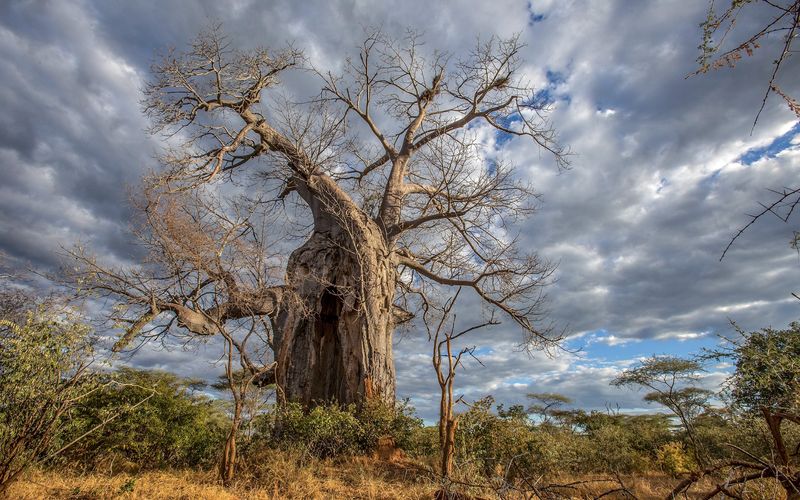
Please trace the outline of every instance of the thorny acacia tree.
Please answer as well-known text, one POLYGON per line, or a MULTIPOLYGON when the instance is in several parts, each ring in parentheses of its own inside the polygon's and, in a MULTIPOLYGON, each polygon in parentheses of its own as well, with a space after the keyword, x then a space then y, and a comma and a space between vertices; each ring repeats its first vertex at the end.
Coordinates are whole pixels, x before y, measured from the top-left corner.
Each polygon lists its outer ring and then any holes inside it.
POLYGON ((529 393, 526 397, 534 402, 525 410, 529 414, 539 415, 542 425, 551 425, 554 420, 558 420, 568 414, 569 410, 563 410, 561 407, 572 403, 572 399, 559 393, 529 393))
MULTIPOLYGON (((367 36, 356 59, 347 59, 341 75, 311 69, 321 79, 322 92, 307 105, 290 104, 277 96, 278 76, 305 63, 301 54, 291 48, 281 52, 235 50, 217 28, 201 34, 185 53, 171 53, 153 68, 153 78, 145 89, 144 108, 156 131, 165 131, 184 141, 162 158, 165 169, 150 180, 151 190, 168 199, 171 193, 230 187, 223 179, 239 180, 249 172, 258 185, 249 190, 277 211, 292 199, 308 218, 303 242, 287 256, 283 280, 252 279, 262 271, 216 273, 214 255, 194 257, 192 248, 175 248, 169 258, 203 270, 194 287, 181 282, 185 274, 182 265, 138 269, 132 281, 130 271, 108 271, 92 263, 85 279, 89 286, 118 298, 126 306, 124 319, 132 324, 122 339, 131 341, 145 325, 162 321, 199 335, 218 334, 219 325, 249 317, 269 318, 276 364, 274 377, 284 397, 308 405, 316 401, 361 402, 366 399, 395 400, 392 336, 396 324, 409 320, 434 286, 459 286, 473 290, 483 302, 509 316, 526 332, 525 344, 537 348, 555 341, 548 327, 541 325, 542 288, 549 280, 553 267, 519 248, 506 224, 532 211, 533 192, 514 177, 508 164, 489 160, 477 132, 485 129, 531 141, 553 154, 559 167, 566 166, 565 156, 543 114, 547 104, 537 97, 519 69, 520 44, 516 38, 481 43, 463 60, 438 52, 428 57, 414 34, 399 43, 378 34, 367 36)), ((256 240, 252 232, 232 232, 230 240, 256 240)), ((269 226, 269 235, 278 234, 281 224, 269 226)), ((155 227, 167 224, 153 216, 155 227)))
POLYGON ((746 332, 737 327, 738 338, 728 338, 719 346, 704 353, 703 358, 715 361, 733 361, 735 369, 726 381, 723 395, 729 399, 731 409, 743 416, 763 418, 768 433, 765 437, 769 442, 771 452, 759 456, 733 443, 725 443, 744 459, 723 460, 694 473, 677 484, 669 498, 674 498, 685 493, 702 478, 709 476, 721 476, 725 479, 709 492, 704 494, 704 498, 712 498, 721 493, 730 498, 742 498, 742 492, 750 482, 772 477, 781 485, 788 500, 800 500, 800 468, 798 464, 798 454, 800 447, 796 441, 796 428, 794 433, 785 427, 800 425, 800 340, 800 324, 794 322, 785 331, 768 328, 753 332, 746 332))
POLYGON ((642 361, 639 365, 625 371, 612 380, 611 384, 615 386, 636 386, 648 388, 652 391, 646 394, 644 399, 649 402, 655 402, 665 406, 678 418, 690 441, 695 461, 700 467, 707 463, 705 451, 698 439, 695 430, 695 420, 708 406, 710 391, 691 385, 699 379, 698 373, 704 370, 698 361, 668 356, 659 357, 653 356, 642 361))

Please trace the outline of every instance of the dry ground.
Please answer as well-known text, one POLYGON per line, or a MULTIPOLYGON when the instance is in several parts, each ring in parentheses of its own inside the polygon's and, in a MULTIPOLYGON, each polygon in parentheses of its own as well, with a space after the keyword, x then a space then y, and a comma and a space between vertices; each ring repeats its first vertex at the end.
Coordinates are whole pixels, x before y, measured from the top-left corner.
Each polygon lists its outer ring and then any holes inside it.
MULTIPOLYGON (((408 462, 391 463, 372 461, 365 458, 333 461, 300 462, 292 457, 276 457, 254 471, 252 467, 243 472, 238 483, 229 488, 219 485, 214 471, 158 471, 109 475, 101 473, 81 474, 58 471, 32 471, 10 489, 9 498, 22 500, 51 498, 58 499, 209 499, 217 500, 252 499, 431 499, 438 487, 434 478, 420 469, 421 465, 408 462)), ((640 499, 663 499, 675 484, 675 479, 655 474, 636 477, 622 477, 623 482, 640 499)), ((602 492, 615 487, 613 483, 591 482, 561 491, 565 498, 593 498, 602 492)), ((783 498, 767 485, 754 492, 747 498, 783 498)), ((482 498, 500 498, 490 490, 471 489, 471 493, 482 498)), ((704 483, 697 491, 710 490, 710 483, 704 483)), ((506 498, 521 498, 508 491, 506 498)), ((610 495, 602 498, 625 498, 620 495, 610 495)), ((576 480, 563 478, 557 482, 564 483, 576 480)), ((702 498, 698 493, 689 498, 702 498)))
POLYGON ((218 500, 251 499, 319 499, 337 498, 370 499, 410 499, 431 498, 436 488, 432 481, 415 470, 396 464, 371 463, 364 460, 341 462, 321 462, 300 467, 288 459, 284 464, 269 464, 268 470, 259 471, 265 478, 245 477, 229 488, 222 487, 217 480, 215 471, 149 471, 136 474, 126 473, 111 475, 99 473, 82 474, 47 471, 32 471, 10 489, 9 498, 23 500, 48 498, 71 499, 210 499, 218 500))

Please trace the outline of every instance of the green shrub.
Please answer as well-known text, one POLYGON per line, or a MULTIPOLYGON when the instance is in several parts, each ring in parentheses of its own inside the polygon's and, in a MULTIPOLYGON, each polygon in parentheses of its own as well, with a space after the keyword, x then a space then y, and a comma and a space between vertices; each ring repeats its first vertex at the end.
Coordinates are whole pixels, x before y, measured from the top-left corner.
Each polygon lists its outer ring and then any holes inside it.
POLYGON ((414 436, 421 427, 421 420, 413 416, 413 410, 406 401, 393 406, 373 401, 359 410, 355 405, 343 407, 335 404, 317 406, 306 412, 298 403, 288 403, 277 409, 273 414, 263 415, 257 424, 260 441, 263 445, 291 449, 302 449, 315 456, 322 458, 343 455, 353 455, 369 453, 374 450, 380 437, 391 436, 398 447, 406 449, 414 446, 414 436))
POLYGON ((638 473, 651 468, 656 460, 656 452, 661 445, 673 439, 668 418, 660 415, 635 416, 576 411, 569 415, 565 412, 557 423, 550 422, 537 424, 515 405, 506 410, 500 405, 496 412, 492 412, 493 398, 486 398, 477 402, 461 416, 457 434, 456 457, 457 467, 466 464, 486 477, 495 477, 500 473, 508 480, 563 474, 608 473, 638 473))
POLYGON ((402 447, 405 452, 413 456, 421 458, 433 458, 438 457, 440 452, 439 443, 439 430, 438 425, 433 425, 429 426, 421 426, 413 427, 409 438, 409 442, 406 447, 402 447))
POLYGON ((585 465, 585 469, 590 472, 612 472, 625 473, 640 472, 646 470, 650 462, 647 455, 633 446, 634 433, 632 433, 630 428, 612 424, 603 426, 597 429, 587 438, 590 445, 588 459, 585 465))
POLYGON ((0 495, 27 468, 58 453, 64 441, 66 416, 79 404, 97 389, 97 378, 88 371, 93 355, 93 340, 88 327, 69 315, 68 311, 41 307, 32 311, 17 311, 16 315, 4 313, 0 320, 0 495))
POLYGON ((319 457, 326 457, 344 454, 352 454, 360 451, 360 426, 352 407, 344 408, 335 405, 327 406, 317 406, 309 412, 304 412, 302 406, 296 403, 289 403, 279 410, 277 421, 277 428, 273 435, 275 441, 283 445, 304 447, 312 454, 319 457))
POLYGON ((468 411, 461 415, 456 436, 456 466, 460 467, 468 463, 485 477, 494 477, 502 474, 508 481, 520 476, 531 476, 548 472, 554 460, 549 455, 553 449, 549 446, 550 436, 545 432, 537 432, 525 414, 512 407, 507 412, 500 406, 497 413, 492 412, 493 398, 489 397, 475 402, 468 411))
POLYGON ((171 467, 208 467, 216 462, 223 445, 229 425, 227 416, 220 403, 194 391, 203 386, 196 381, 179 377, 171 373, 123 368, 110 376, 107 385, 87 398, 71 416, 69 438, 81 435, 110 417, 117 415, 104 425, 89 434, 73 447, 65 456, 72 464, 92 468, 108 466, 113 471, 114 465, 130 469, 149 469, 171 467))
POLYGON ((360 424, 361 432, 362 450, 371 451, 376 445, 378 438, 385 436, 391 436, 395 441, 396 446, 404 450, 410 450, 416 445, 413 441, 415 432, 422 427, 422 421, 414 415, 415 410, 410 404, 408 400, 403 400, 392 406, 379 401, 369 402, 355 415, 360 424))
POLYGON ((688 453, 684 444, 676 441, 672 441, 661 446, 657 452, 657 456, 658 462, 663 471, 674 476, 689 472, 695 467, 694 462, 688 453))

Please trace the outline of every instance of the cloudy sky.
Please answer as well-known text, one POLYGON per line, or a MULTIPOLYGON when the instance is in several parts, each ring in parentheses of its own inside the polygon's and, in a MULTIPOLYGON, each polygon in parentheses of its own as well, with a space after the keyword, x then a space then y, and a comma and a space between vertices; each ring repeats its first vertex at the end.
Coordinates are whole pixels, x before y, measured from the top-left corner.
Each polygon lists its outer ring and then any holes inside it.
MULTIPOLYGON (((577 406, 602 409, 608 404, 632 411, 647 409, 639 392, 610 388, 609 379, 644 355, 693 353, 731 332, 731 319, 744 328, 784 327, 799 315, 800 303, 791 296, 800 273, 800 256, 788 245, 795 225, 766 217, 743 235, 721 263, 718 258, 734 233, 772 196, 768 190, 795 185, 800 168, 800 128, 780 98, 769 99, 755 129, 751 130, 771 69, 776 40, 767 40, 758 52, 731 69, 685 79, 694 70, 706 2, 691 0, 635 1, 406 1, 401 4, 375 1, 275 1, 231 0, 154 2, 8 0, 0 3, 0 246, 12 266, 50 269, 58 263, 57 249, 81 241, 111 263, 126 263, 135 257, 127 193, 147 171, 158 167, 154 158, 164 143, 144 132, 148 124, 139 109, 140 90, 155 56, 170 46, 182 47, 212 21, 221 21, 234 43, 242 47, 296 45, 319 67, 335 67, 355 51, 367 26, 380 26, 387 34, 401 36, 408 27, 423 33, 427 46, 463 55, 479 37, 521 35, 525 74, 554 100, 553 124, 574 153, 571 170, 559 174, 552 161, 524 140, 486 144, 519 169, 543 196, 540 211, 520 227, 523 245, 558 263, 557 282, 549 290, 551 318, 569 332, 568 346, 578 352, 550 357, 517 351, 521 333, 508 324, 472 337, 484 366, 469 362, 457 382, 467 401, 492 393, 502 402, 521 402, 528 391, 560 392, 575 399, 577 406)), ((399 396, 409 397, 426 418, 434 415, 434 389, 428 343, 414 332, 397 337, 396 352, 399 396)), ((211 348, 188 351, 144 348, 128 363, 198 376, 220 373, 211 348)), ((778 82, 789 95, 800 96, 797 61, 790 61, 778 82)), ((297 94, 313 92, 320 85, 309 74, 296 74, 286 80, 297 94)), ((711 367, 704 383, 713 388, 724 376, 720 367, 711 367)), ((755 11, 737 26, 742 33, 764 16, 755 11)))

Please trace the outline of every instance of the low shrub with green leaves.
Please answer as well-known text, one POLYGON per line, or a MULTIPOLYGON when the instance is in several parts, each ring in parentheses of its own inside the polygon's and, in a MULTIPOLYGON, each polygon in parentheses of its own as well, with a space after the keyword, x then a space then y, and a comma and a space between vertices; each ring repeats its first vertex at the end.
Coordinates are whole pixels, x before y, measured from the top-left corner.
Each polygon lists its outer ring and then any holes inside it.
POLYGON ((294 403, 285 404, 273 414, 262 416, 259 423, 260 440, 267 446, 286 448, 300 448, 318 457, 328 457, 369 453, 374 450, 379 438, 383 436, 391 436, 399 448, 407 449, 412 447, 415 433, 421 426, 421 420, 413 416, 413 409, 405 402, 399 403, 394 407, 377 402, 373 402, 360 409, 353 405, 344 407, 334 404, 317 406, 305 412, 300 404, 294 403))
POLYGON ((562 411, 558 422, 536 422, 518 404, 506 410, 501 406, 492 411, 494 400, 490 397, 474 403, 461 417, 457 433, 456 463, 471 468, 488 477, 501 474, 508 480, 570 473, 574 474, 595 473, 636 473, 651 469, 657 460, 656 454, 660 446, 674 438, 669 419, 662 415, 631 416, 596 412, 587 413, 579 410, 570 412, 562 411))
POLYGON ((674 476, 690 472, 697 467, 683 442, 671 441, 661 446, 657 452, 658 463, 663 471, 674 476))

